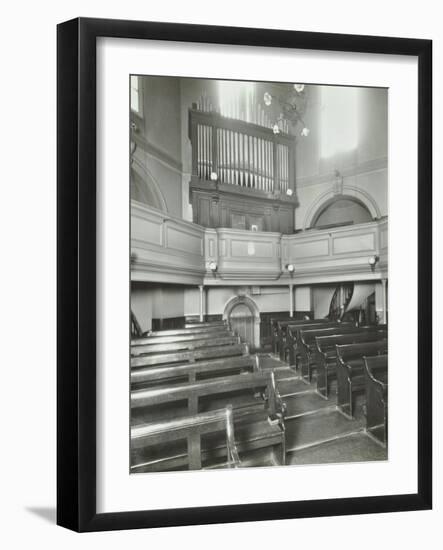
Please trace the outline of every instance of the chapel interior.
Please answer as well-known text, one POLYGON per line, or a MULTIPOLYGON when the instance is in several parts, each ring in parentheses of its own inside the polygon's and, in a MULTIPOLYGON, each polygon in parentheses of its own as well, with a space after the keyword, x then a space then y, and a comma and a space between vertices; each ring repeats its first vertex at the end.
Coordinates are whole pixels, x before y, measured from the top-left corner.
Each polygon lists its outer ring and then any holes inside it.
POLYGON ((130 79, 130 174, 131 242, 130 343, 131 473, 164 471, 376 461, 388 459, 388 93, 386 89, 286 83, 248 82, 134 75, 130 79))

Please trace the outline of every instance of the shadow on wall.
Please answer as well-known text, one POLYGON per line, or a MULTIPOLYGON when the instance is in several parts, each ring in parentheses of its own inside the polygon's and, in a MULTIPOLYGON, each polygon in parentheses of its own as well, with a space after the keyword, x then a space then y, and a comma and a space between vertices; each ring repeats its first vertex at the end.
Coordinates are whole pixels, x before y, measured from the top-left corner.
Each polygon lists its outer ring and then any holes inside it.
POLYGON ((30 513, 41 518, 42 519, 52 524, 56 523, 56 507, 27 507, 26 510, 30 513))
POLYGON ((168 212, 165 200, 158 185, 152 177, 145 171, 143 179, 134 169, 131 169, 131 184, 130 195, 132 199, 157 209, 166 213, 168 212))

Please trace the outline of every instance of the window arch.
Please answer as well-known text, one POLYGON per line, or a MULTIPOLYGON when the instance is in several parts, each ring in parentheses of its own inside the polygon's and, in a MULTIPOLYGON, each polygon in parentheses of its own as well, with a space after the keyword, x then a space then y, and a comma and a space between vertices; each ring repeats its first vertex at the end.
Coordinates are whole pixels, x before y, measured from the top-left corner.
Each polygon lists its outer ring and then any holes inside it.
POLYGON ((343 225, 356 224, 368 222, 373 220, 373 216, 365 204, 357 198, 347 195, 337 195, 322 204, 315 214, 311 223, 311 227, 328 227, 336 225, 343 225))

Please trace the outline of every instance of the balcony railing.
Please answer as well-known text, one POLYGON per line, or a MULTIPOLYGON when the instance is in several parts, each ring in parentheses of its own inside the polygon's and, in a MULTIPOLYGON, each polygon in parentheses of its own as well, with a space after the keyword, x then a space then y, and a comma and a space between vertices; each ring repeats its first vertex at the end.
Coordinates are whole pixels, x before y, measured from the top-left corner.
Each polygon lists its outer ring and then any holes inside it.
POLYGON ((285 193, 289 189, 294 189, 295 177, 295 138, 285 133, 274 133, 272 129, 240 120, 223 117, 218 113, 189 109, 189 136, 192 147, 192 175, 196 178, 209 181, 214 180, 269 193, 280 192, 285 193))
POLYGON ((206 228, 171 216, 132 200, 131 207, 131 280, 171 283, 219 285, 231 281, 236 284, 274 284, 278 285, 290 283, 304 285, 343 281, 370 281, 387 277, 388 247, 388 219, 330 229, 321 229, 286 235, 276 232, 251 231, 227 228, 206 228), (378 259, 374 265, 368 261, 374 258, 378 259), (290 263, 295 268, 291 271, 287 270, 290 263))

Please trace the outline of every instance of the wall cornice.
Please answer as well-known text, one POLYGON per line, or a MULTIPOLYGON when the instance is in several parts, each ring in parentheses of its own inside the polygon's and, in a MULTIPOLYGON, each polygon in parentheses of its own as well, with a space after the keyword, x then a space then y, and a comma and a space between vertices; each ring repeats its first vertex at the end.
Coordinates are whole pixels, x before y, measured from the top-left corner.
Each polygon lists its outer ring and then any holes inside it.
MULTIPOLYGON (((364 162, 352 167, 346 168, 340 170, 340 175, 344 178, 352 177, 364 174, 387 169, 388 163, 388 157, 382 157, 364 162)), ((310 176, 296 177, 296 189, 317 185, 334 182, 336 179, 335 171, 310 176)))

